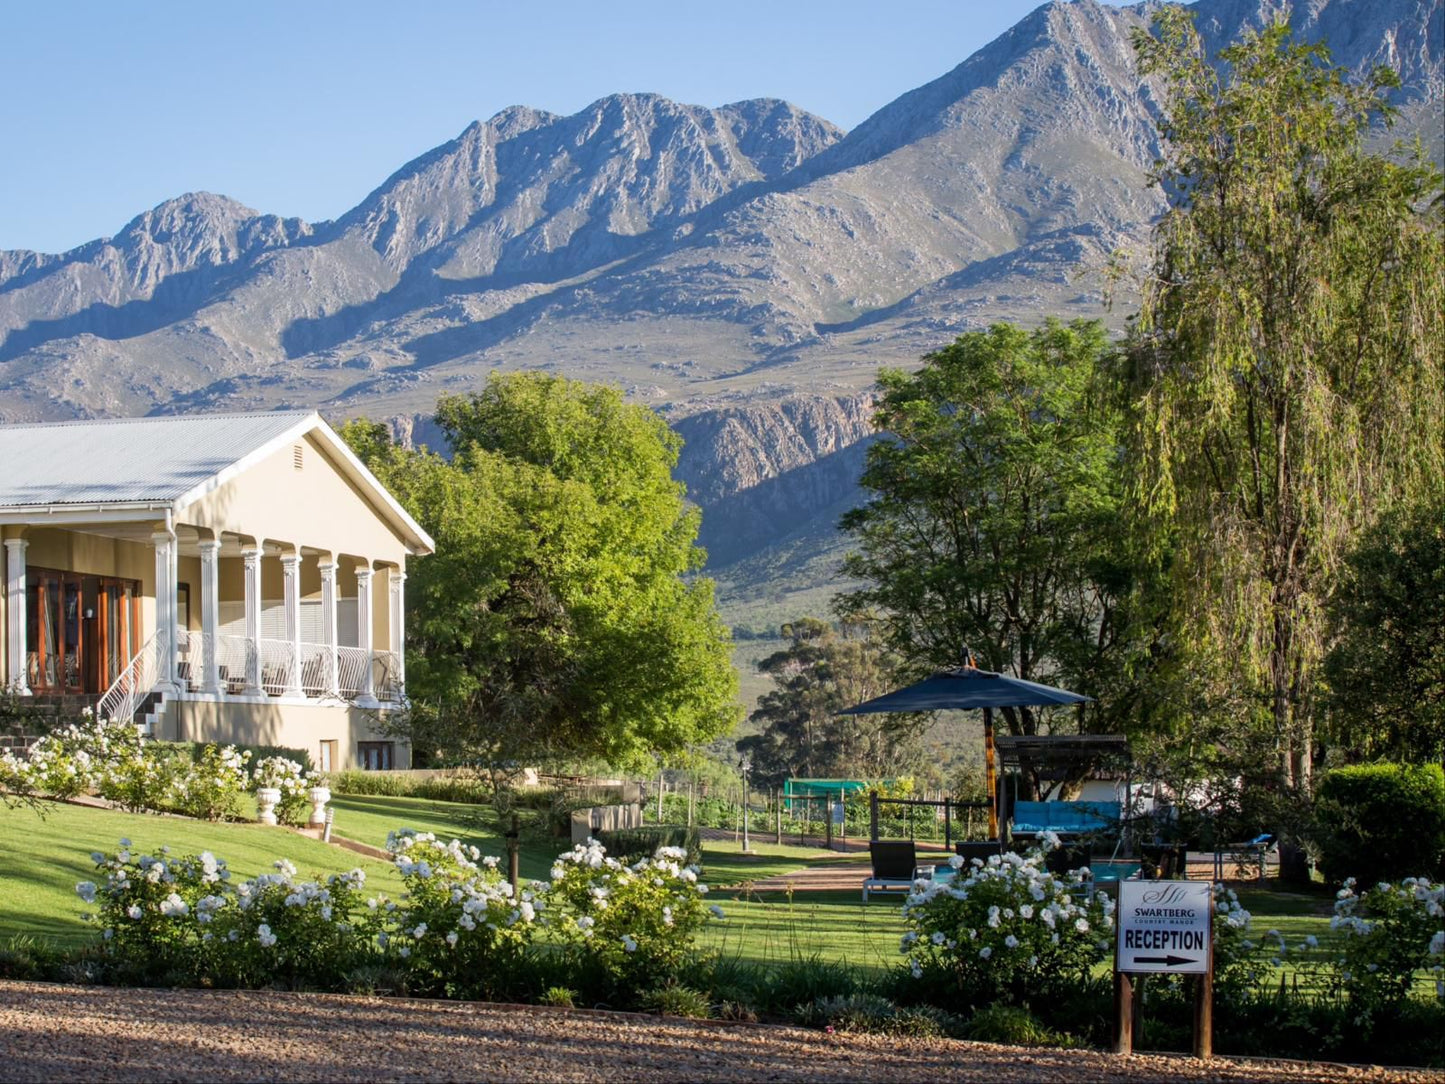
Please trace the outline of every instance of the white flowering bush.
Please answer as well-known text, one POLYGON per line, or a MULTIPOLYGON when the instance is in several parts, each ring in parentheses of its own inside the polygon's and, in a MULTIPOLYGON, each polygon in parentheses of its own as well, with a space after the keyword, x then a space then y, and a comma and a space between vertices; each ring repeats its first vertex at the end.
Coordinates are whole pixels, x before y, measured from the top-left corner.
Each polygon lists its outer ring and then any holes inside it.
POLYGON ((98 913, 88 916, 102 927, 103 952, 129 976, 175 982, 192 981, 204 971, 199 917, 206 908, 200 901, 223 892, 231 876, 224 863, 209 853, 174 860, 163 847, 158 855, 133 854, 129 839, 122 839, 115 855, 92 853, 101 882, 79 882, 75 891, 86 904, 98 904, 98 913))
POLYGON ((234 746, 217 747, 207 744, 194 762, 188 765, 178 765, 171 781, 169 805, 187 815, 212 821, 238 818, 241 800, 248 790, 249 776, 246 765, 251 753, 237 751, 234 746))
POLYGON ((511 884, 498 872, 498 860, 456 840, 444 844, 432 834, 406 829, 389 834, 387 847, 407 889, 401 905, 391 910, 381 900, 370 903, 385 916, 386 926, 379 934, 382 947, 405 964, 413 992, 449 997, 496 998, 517 994, 526 981, 525 957, 542 923, 547 908, 545 884, 533 883, 514 895, 511 884))
POLYGON ((273 872, 236 885, 226 902, 215 902, 201 939, 211 951, 221 983, 252 986, 278 982, 291 986, 337 986, 344 974, 369 956, 377 921, 363 903, 365 872, 359 869, 317 880, 298 880, 295 866, 287 859, 275 861, 273 872))
POLYGON ((275 862, 276 872, 236 884, 224 861, 209 852, 172 859, 165 847, 157 855, 133 854, 130 841, 123 838, 115 855, 92 854, 101 881, 78 883, 76 892, 85 903, 99 905, 89 918, 102 927, 102 951, 125 979, 229 986, 275 984, 328 985, 370 951, 374 921, 360 899, 366 876, 359 869, 318 881, 297 881, 295 867, 285 859, 275 862))
POLYGON ((1339 986, 1362 1013, 1389 1011, 1407 996, 1419 973, 1429 973, 1439 982, 1445 975, 1445 885, 1422 878, 1407 878, 1397 883, 1382 882, 1363 892, 1357 892, 1353 879, 1347 880, 1337 895, 1330 927, 1339 935, 1336 962, 1339 986))
POLYGON ((252 771, 250 790, 254 793, 261 788, 274 788, 280 791, 281 799, 274 811, 278 819, 282 824, 299 825, 305 823, 310 807, 308 791, 319 783, 319 773, 305 770, 302 765, 287 757, 271 756, 259 760, 252 771))
POLYGON ((966 863, 957 856, 949 861, 957 872, 953 882, 917 881, 902 910, 908 927, 900 947, 915 978, 946 978, 965 1001, 975 1004, 998 1001, 1019 1003, 1065 982, 1086 980, 1094 965, 1106 957, 1112 945, 1114 903, 1106 894, 1093 890, 1087 868, 1061 877, 1046 870, 1042 849, 1025 856, 1006 854, 966 863))
POLYGON ((603 845, 591 839, 559 857, 552 869, 548 898, 553 933, 572 950, 598 983, 611 989, 607 995, 634 998, 676 977, 693 952, 696 934, 711 918, 722 919, 722 908, 705 902, 709 887, 699 880, 699 867, 683 864, 687 854, 682 848, 660 847, 653 856, 628 865, 607 856, 603 845))

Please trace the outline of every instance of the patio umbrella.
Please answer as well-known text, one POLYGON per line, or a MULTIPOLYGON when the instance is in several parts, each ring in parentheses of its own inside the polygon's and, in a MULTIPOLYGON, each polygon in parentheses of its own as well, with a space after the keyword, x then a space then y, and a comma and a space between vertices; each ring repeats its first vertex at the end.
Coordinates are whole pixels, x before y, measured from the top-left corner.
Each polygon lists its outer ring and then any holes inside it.
POLYGON ((990 834, 998 839, 997 791, 992 713, 993 708, 1016 706, 1053 706, 1091 701, 1089 697, 1066 690, 980 669, 972 665, 970 653, 970 665, 936 673, 914 684, 843 710, 839 714, 902 713, 929 711, 983 709, 987 784, 990 800, 990 834))

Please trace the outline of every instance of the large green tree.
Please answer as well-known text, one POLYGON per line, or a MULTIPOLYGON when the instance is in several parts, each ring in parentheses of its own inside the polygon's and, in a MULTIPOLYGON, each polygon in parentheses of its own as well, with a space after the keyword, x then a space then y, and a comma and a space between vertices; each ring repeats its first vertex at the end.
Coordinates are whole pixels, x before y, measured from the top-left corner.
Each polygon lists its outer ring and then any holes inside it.
POLYGON ((781 626, 788 645, 758 662, 758 669, 771 677, 775 686, 761 697, 750 719, 763 728, 759 734, 738 741, 738 750, 751 755, 755 779, 776 786, 789 777, 817 778, 841 777, 873 780, 913 774, 924 765, 922 735, 928 720, 920 715, 837 715, 840 710, 887 692, 892 686, 891 657, 865 625, 844 622, 839 628, 815 618, 804 618, 781 626))
MULTIPOLYGON (((870 499, 842 519, 858 547, 846 560, 846 571, 866 585, 838 599, 843 613, 876 615, 890 646, 913 676, 960 663, 964 647, 974 650, 981 666, 1034 681, 1063 685, 1099 698, 1077 720, 1081 730, 1120 731, 1129 703, 1122 693, 1126 648, 1120 604, 1131 584, 1128 548, 1118 530, 1118 421, 1109 397, 1095 394, 1108 343, 1101 324, 1083 321, 1067 326, 1053 323, 1032 332, 1005 325, 969 334, 928 357, 916 373, 884 370, 874 423, 886 435, 870 448, 862 482, 870 499)), ((1035 734, 1042 720, 1036 708, 1005 708, 1002 713, 1011 734, 1035 734)))
POLYGON ((1173 622, 1168 635, 1194 686, 1191 708, 1236 727, 1239 748, 1265 746, 1279 784, 1307 789, 1317 717, 1318 665, 1327 645, 1325 611, 1344 553, 1383 509, 1434 484, 1445 467, 1445 306, 1439 173, 1416 159, 1403 165, 1363 151, 1371 123, 1388 116, 1389 72, 1355 84, 1330 64, 1324 46, 1294 44, 1282 24, 1207 58, 1188 13, 1167 7, 1136 41, 1143 72, 1161 79, 1165 93, 1164 154, 1155 175, 1170 204, 1156 231, 1154 259, 1130 342, 1126 373, 1134 508, 1167 576, 1173 622))
POLYGON ((435 415, 453 451, 453 458, 396 447, 379 426, 355 422, 343 432, 354 448, 436 539, 437 554, 418 564, 408 587, 408 686, 417 738, 448 754, 489 765, 552 755, 598 755, 620 766, 670 758, 725 732, 736 719, 736 678, 730 663, 730 636, 715 611, 711 581, 695 575, 703 556, 694 543, 700 518, 671 474, 681 442, 653 412, 628 404, 612 389, 547 375, 493 376, 482 393, 441 399, 435 415))
POLYGON ((1325 661, 1331 740, 1358 758, 1385 756, 1402 762, 1445 762, 1445 500, 1444 496, 1393 511, 1362 539, 1348 559, 1342 582, 1331 603, 1331 617, 1339 635, 1325 661))

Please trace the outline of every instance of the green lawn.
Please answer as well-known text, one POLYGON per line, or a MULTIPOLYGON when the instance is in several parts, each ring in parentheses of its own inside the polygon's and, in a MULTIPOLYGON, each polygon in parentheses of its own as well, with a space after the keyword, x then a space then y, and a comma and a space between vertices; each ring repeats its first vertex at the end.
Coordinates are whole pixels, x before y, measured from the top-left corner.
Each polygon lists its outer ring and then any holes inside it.
POLYGON ((115 852, 120 837, 131 839, 135 853, 154 853, 162 844, 178 855, 209 850, 226 861, 236 876, 244 879, 270 870, 275 859, 289 858, 305 876, 340 872, 359 867, 368 873, 368 886, 393 895, 400 892, 400 880, 389 865, 282 829, 250 824, 206 823, 178 817, 137 814, 50 802, 41 803, 41 815, 25 807, 10 809, 0 806, 0 832, 8 845, 0 851, 0 939, 15 934, 30 934, 71 945, 93 937, 93 929, 81 921, 80 914, 86 909, 74 892, 76 882, 97 879, 91 852, 115 852))
POLYGON ((760 843, 754 840, 749 854, 742 853, 740 844, 729 841, 709 841, 703 843, 704 880, 712 886, 737 886, 798 871, 811 865, 848 863, 866 867, 869 861, 868 853, 841 853, 787 844, 760 843))
POLYGON ((904 929, 900 897, 880 898, 863 904, 857 891, 795 893, 793 894, 714 891, 713 898, 723 909, 726 917, 722 923, 710 923, 702 939, 703 946, 752 963, 775 964, 792 959, 819 958, 826 961, 846 963, 859 969, 882 970, 899 961, 899 941, 904 929))
MULTIPOLYGON (((167 844, 176 855, 209 850, 226 860, 239 878, 267 871, 276 858, 287 857, 306 875, 340 872, 358 866, 367 872, 371 889, 396 896, 401 885, 390 865, 280 829, 250 824, 214 824, 173 817, 127 813, 45 802, 42 816, 27 808, 0 809, 0 823, 10 847, 0 852, 0 940, 14 934, 31 934, 72 946, 94 935, 80 919, 83 906, 73 892, 75 883, 96 878, 90 852, 114 850, 123 835, 142 853, 167 844)), ((898 960, 898 941, 904 929, 898 896, 882 896, 864 905, 855 891, 788 893, 753 891, 754 882, 816 864, 867 863, 867 853, 843 854, 785 844, 754 843, 755 854, 743 855, 735 843, 724 841, 704 844, 704 877, 728 919, 708 927, 703 946, 759 964, 814 956, 867 969, 886 968, 898 960)), ((488 854, 505 855, 502 839, 474 822, 475 806, 412 798, 337 796, 334 832, 381 847, 389 831, 405 826, 471 842, 488 854)), ((1329 896, 1244 890, 1240 900, 1254 914, 1257 937, 1277 928, 1294 946, 1311 933, 1327 942, 1331 901, 1329 896)), ((523 877, 543 879, 567 841, 525 839, 521 865, 523 877)))

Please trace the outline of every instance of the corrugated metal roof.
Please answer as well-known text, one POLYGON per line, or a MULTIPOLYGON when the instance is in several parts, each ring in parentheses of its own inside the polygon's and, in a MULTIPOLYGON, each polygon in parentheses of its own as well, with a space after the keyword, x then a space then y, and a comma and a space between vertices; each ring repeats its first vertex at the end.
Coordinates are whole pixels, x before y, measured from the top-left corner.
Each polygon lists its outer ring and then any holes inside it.
POLYGON ((137 502, 171 502, 312 415, 308 410, 264 413, 175 416, 0 426, 0 507, 137 502))

